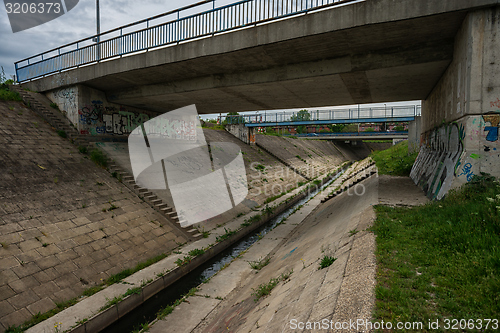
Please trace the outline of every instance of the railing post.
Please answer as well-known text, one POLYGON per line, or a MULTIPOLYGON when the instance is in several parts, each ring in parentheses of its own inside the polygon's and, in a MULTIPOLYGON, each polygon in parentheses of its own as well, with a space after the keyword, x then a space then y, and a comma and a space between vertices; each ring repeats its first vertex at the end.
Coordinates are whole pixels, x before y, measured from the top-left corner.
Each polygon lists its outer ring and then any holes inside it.
POLYGON ((177 44, 179 44, 180 40, 180 11, 177 11, 177 19, 176 23, 177 37, 177 44))
POLYGON ((216 4, 215 0, 213 0, 212 3, 213 3, 212 14, 212 36, 214 36, 215 32, 215 18, 216 14, 215 10, 216 4))

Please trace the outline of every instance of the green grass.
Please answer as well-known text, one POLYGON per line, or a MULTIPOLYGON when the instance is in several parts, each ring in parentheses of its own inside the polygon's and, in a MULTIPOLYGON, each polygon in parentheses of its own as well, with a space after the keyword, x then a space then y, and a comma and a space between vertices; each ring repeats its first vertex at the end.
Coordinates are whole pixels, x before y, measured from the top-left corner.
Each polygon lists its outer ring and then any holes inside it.
POLYGON ((63 138, 67 138, 67 135, 65 131, 63 130, 57 130, 57 134, 63 138))
POLYGON ((335 261, 337 259, 331 256, 324 255, 321 259, 320 262, 318 270, 321 269, 331 266, 335 261))
POLYGON ((4 83, 0 83, 0 100, 11 101, 22 101, 22 99, 18 93, 9 89, 9 85, 4 83))
POLYGON ((270 294, 272 290, 273 289, 278 285, 280 281, 284 281, 288 280, 293 272, 293 270, 290 271, 286 273, 282 273, 280 277, 276 278, 271 278, 269 282, 268 283, 260 284, 256 289, 252 288, 254 292, 250 295, 254 296, 254 301, 256 302, 261 298, 270 294))
POLYGON ((249 264, 251 268, 256 270, 260 270, 264 267, 268 265, 270 261, 270 258, 267 258, 256 261, 250 261, 249 264))
POLYGON ((189 263, 193 259, 192 256, 188 255, 183 257, 185 258, 181 259, 180 258, 175 261, 175 264, 180 267, 189 263))
POLYGON ((204 254, 205 252, 205 250, 203 249, 194 249, 190 251, 189 250, 188 254, 193 257, 199 256, 204 254))
POLYGON ((386 150, 382 151, 373 152, 371 156, 376 163, 377 167, 379 170, 379 174, 383 174, 397 176, 409 176, 412 167, 418 154, 418 152, 410 154, 408 152, 408 141, 403 141, 386 150))
POLYGON ((442 325, 444 319, 472 319, 499 318, 500 310, 500 186, 493 178, 483 174, 475 178, 458 191, 451 191, 444 200, 412 208, 391 208, 384 206, 376 206, 377 217, 373 229, 377 237, 377 248, 376 253, 378 264, 377 275, 375 321, 410 322, 418 321, 425 322, 439 320, 442 325))
POLYGON ((237 233, 237 231, 232 231, 229 229, 224 228, 225 232, 225 234, 221 235, 216 237, 216 242, 221 242, 227 239, 233 235, 237 233))
POLYGON ((56 308, 42 314, 40 312, 36 314, 29 320, 22 324, 18 326, 12 326, 8 327, 5 333, 14 333, 23 332, 33 326, 51 317, 60 312, 68 307, 73 305, 78 302, 78 298, 73 298, 67 301, 59 303, 56 303, 56 308))
POLYGON ((90 158, 93 162, 102 167, 106 168, 108 165, 107 158, 105 154, 101 151, 97 149, 94 149, 90 154, 90 158))
POLYGON ((79 146, 78 148, 79 152, 83 154, 87 154, 88 150, 87 152, 87 147, 83 146, 79 146))

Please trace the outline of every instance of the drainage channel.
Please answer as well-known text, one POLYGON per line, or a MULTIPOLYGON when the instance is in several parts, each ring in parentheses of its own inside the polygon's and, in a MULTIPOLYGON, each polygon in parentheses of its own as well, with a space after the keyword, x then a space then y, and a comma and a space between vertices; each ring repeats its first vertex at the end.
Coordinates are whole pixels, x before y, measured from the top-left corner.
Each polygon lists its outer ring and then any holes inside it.
POLYGON ((346 166, 333 177, 319 188, 308 193, 305 197, 258 229, 205 263, 146 301, 128 314, 101 331, 101 333, 131 332, 140 328, 142 324, 152 322, 156 317, 158 311, 173 303, 184 295, 188 293, 190 289, 197 287, 206 280, 213 276, 236 257, 260 239, 266 234, 291 215, 304 204, 337 179, 347 170, 348 166, 346 166))

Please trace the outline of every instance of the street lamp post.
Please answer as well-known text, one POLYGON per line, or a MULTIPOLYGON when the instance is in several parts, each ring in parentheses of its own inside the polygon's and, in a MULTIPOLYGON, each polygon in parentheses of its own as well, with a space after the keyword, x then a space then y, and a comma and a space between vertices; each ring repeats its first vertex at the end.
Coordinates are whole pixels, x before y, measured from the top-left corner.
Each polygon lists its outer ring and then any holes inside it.
POLYGON ((96 0, 96 28, 97 34, 96 38, 97 48, 97 60, 99 63, 100 59, 100 44, 99 46, 100 40, 100 9, 99 0, 96 0))

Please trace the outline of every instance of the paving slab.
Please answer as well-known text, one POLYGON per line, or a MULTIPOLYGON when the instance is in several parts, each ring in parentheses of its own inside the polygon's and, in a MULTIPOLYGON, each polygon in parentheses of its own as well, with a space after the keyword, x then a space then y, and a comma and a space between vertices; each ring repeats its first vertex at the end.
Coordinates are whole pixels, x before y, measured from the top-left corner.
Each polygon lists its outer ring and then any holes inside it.
MULTIPOLYGON (((207 283, 200 286, 199 294, 212 298, 219 297, 217 292, 225 294, 223 300, 194 328, 187 332, 219 332, 227 330, 235 332, 291 332, 290 320, 294 319, 304 321, 310 320, 331 319, 339 305, 339 301, 344 302, 342 291, 347 267, 353 272, 356 266, 368 264, 362 260, 364 252, 373 250, 370 242, 365 242, 366 238, 357 238, 348 232, 360 225, 370 223, 361 220, 371 217, 364 211, 372 209, 372 205, 377 203, 378 195, 378 184, 375 177, 363 182, 367 188, 367 195, 359 197, 341 196, 324 204, 319 200, 310 201, 287 220, 287 224, 278 226, 207 283), (255 302, 253 293, 261 285, 292 271, 288 279, 279 282, 269 295, 255 302), (248 261, 261 259, 267 255, 271 257, 270 263, 258 271, 248 268, 248 261), (330 267, 319 269, 319 262, 322 256, 328 254, 338 258, 330 267)), ((346 286, 351 287, 352 282, 345 280, 346 286)), ((157 332, 169 332, 158 328, 157 332)), ((362 237, 368 237, 369 233, 365 232, 362 237)), ((161 323, 163 328, 168 327, 161 323)))
POLYGON ((174 332, 179 333, 190 332, 195 328, 197 324, 205 318, 221 301, 216 299, 197 296, 192 296, 188 301, 181 304, 174 309, 173 313, 166 317, 166 319, 159 321, 149 329, 149 333, 155 333, 174 332))
POLYGON ((103 279, 126 268, 132 268, 139 262, 172 250, 178 246, 172 240, 188 241, 174 230, 165 228, 162 233, 153 232, 162 216, 150 207, 129 205, 140 200, 137 196, 104 169, 96 166, 87 156, 79 153, 77 147, 61 137, 35 113, 18 102, 0 102, 0 129, 3 141, 0 147, 2 170, 0 177, 0 284, 3 300, 11 306, 10 311, 0 313, 0 322, 3 327, 21 324, 38 312, 42 313, 55 307, 55 302, 61 302, 80 295, 83 290, 102 283, 103 279), (129 241, 133 237, 128 231, 132 222, 139 218, 142 228, 134 236, 143 238, 143 242, 136 244, 129 241), (112 203, 119 208, 109 211, 112 203), (127 211, 120 209, 127 204, 127 211))

